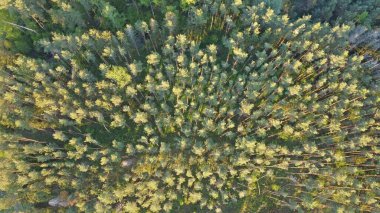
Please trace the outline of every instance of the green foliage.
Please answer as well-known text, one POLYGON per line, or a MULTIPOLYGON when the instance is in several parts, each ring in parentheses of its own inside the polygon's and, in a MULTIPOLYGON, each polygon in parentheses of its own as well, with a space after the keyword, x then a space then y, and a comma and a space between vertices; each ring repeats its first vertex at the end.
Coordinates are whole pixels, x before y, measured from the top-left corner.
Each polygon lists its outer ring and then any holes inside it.
POLYGON ((303 15, 310 14, 315 20, 320 21, 326 21, 333 24, 338 23, 343 23, 354 22, 355 24, 369 26, 367 27, 375 26, 379 26, 380 9, 380 2, 377 0, 320 0, 316 1, 312 0, 289 0, 289 4, 288 2, 290 13, 295 17, 299 17, 303 15))
POLYGON ((28 53, 31 49, 32 47, 31 42, 32 42, 23 29, 14 25, 16 21, 16 19, 9 14, 6 10, 0 10, 1 23, 0 26, 0 48, 6 50, 10 50, 15 52, 28 53))
MULTIPOLYGON (((280 5, 289 5, 281 1, 267 1, 269 5, 247 1, 162 1, 164 6, 159 6, 157 1, 133 1, 126 7, 134 11, 133 16, 123 13, 119 1, 86 0, 70 1, 44 1, 37 5, 34 1, 21 0, 16 3, 8 2, 8 9, 17 11, 25 19, 31 15, 39 27, 49 32, 36 42, 43 56, 19 55, 0 69, 0 124, 3 128, 0 134, 0 201, 2 210, 25 211, 40 203, 47 202, 63 191, 71 195, 65 210, 81 212, 141 212, 200 211, 231 212, 229 207, 242 205, 242 212, 278 211, 360 211, 379 212, 379 161, 380 92, 371 68, 362 55, 349 52, 349 26, 343 25, 337 26, 316 22, 309 16, 291 21, 287 15, 281 14, 280 5)), ((359 18, 365 20, 370 13, 359 18)))
POLYGON ((284 8, 284 3, 288 0, 265 0, 263 1, 257 0, 253 2, 257 3, 264 2, 267 6, 272 8, 276 13, 280 13, 283 8, 284 8))
POLYGON ((118 86, 122 88, 124 87, 131 82, 131 77, 128 73, 126 68, 118 66, 112 66, 112 67, 105 75, 106 78, 109 79, 114 80, 117 84, 118 86))

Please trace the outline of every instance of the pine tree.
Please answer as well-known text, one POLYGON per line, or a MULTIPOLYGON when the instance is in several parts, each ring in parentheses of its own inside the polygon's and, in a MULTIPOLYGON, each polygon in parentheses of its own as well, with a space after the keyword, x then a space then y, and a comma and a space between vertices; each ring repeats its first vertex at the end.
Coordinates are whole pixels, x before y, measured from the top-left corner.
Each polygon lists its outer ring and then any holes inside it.
MULTIPOLYGON (((1 208, 15 211, 45 202, 78 211, 92 212, 123 211, 129 212, 150 211, 155 212, 177 210, 181 206, 195 207, 199 211, 227 211, 225 206, 247 197, 258 202, 268 203, 273 207, 259 206, 257 211, 269 208, 303 211, 362 211, 375 212, 379 210, 379 175, 376 169, 379 162, 379 89, 372 86, 377 82, 361 54, 348 52, 350 28, 346 25, 330 27, 327 23, 316 23, 308 16, 293 21, 262 3, 248 5, 248 1, 216 1, 212 4, 186 1, 187 6, 179 12, 173 9, 147 22, 141 21, 119 25, 121 16, 111 2, 84 1, 57 1, 39 5, 25 1, 11 7, 22 7, 23 12, 28 4, 44 24, 51 18, 49 11, 37 13, 49 4, 60 5, 57 9, 66 15, 81 8, 86 12, 102 10, 99 27, 84 13, 75 25, 85 24, 77 33, 54 33, 38 42, 45 54, 53 57, 41 58, 21 55, 0 70, 0 124, 4 131, 0 133, 1 161, 0 190, 1 208), (214 42, 209 37, 214 35, 223 38, 214 42), (188 14, 194 18, 188 20, 180 14, 188 14)), ((64 16, 61 21, 66 22, 71 20, 64 16)))

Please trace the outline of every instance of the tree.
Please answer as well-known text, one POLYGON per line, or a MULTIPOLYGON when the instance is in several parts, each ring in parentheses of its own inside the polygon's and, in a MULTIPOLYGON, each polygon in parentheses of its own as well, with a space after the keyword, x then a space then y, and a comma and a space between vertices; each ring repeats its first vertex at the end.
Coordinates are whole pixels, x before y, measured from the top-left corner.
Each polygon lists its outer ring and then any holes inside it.
MULTIPOLYGON (((376 80, 361 54, 347 52, 350 28, 346 25, 330 26, 325 23, 315 23, 307 16, 293 21, 262 3, 249 5, 247 1, 214 1, 212 7, 207 2, 196 2, 182 11, 188 11, 189 16, 196 15, 196 24, 174 9, 150 21, 150 27, 143 21, 128 23, 123 27, 110 24, 118 30, 101 28, 108 26, 99 25, 99 29, 87 29, 93 22, 75 33, 54 33, 38 42, 47 58, 19 56, 10 64, 0 69, 0 124, 5 130, 0 141, 3 164, 0 182, 1 198, 7 202, 2 208, 11 210, 21 205, 29 207, 49 200, 53 203, 70 201, 72 211, 103 212, 119 210, 128 212, 149 211, 156 212, 173 210, 180 206, 193 207, 200 211, 228 211, 226 206, 246 197, 256 201, 270 204, 257 207, 257 211, 271 208, 304 211, 364 211, 375 212, 379 210, 379 176, 376 169, 379 162, 379 90, 374 85, 376 80), (208 38, 214 35, 224 38, 213 42, 208 38), (8 202, 16 196, 17 203, 8 202)), ((71 1, 65 8, 86 7, 86 11, 97 10, 102 1, 81 1, 81 7, 71 1)), ((102 14, 99 20, 115 18, 115 24, 118 16, 102 14)), ((114 6, 110 13, 116 13, 114 6)))
POLYGON ((324 1, 310 1, 290 0, 288 4, 289 4, 290 13, 295 17, 299 17, 308 14, 312 15, 313 19, 319 21, 325 21, 331 23, 346 23, 350 21, 354 22, 356 24, 370 26, 375 26, 379 24, 378 17, 380 13, 379 6, 379 2, 375 0, 364 1, 362 0, 352 0, 346 1, 342 0, 324 1))

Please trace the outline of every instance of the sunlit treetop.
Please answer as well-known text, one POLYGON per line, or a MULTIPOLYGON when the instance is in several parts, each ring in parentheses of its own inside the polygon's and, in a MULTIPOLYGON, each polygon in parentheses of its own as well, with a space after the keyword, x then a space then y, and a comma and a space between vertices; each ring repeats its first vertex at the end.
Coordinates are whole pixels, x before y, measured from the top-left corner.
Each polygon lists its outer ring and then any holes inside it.
MULTIPOLYGON (((227 206, 244 198, 264 199, 274 207, 304 211, 323 210, 334 211, 379 211, 379 179, 376 169, 379 163, 379 91, 371 88, 377 82, 369 75, 372 71, 363 61, 363 56, 348 52, 348 25, 334 26, 311 22, 309 16, 293 21, 261 3, 249 5, 244 1, 215 2, 211 4, 191 6, 186 20, 171 10, 160 19, 126 24, 115 32, 111 30, 91 29, 78 35, 54 33, 50 39, 39 40, 38 44, 50 58, 38 59, 22 56, 1 71, 0 123, 14 132, 1 141, 1 145, 15 155, 2 157, 1 191, 18 188, 17 195, 21 203, 28 205, 44 202, 64 191, 70 192, 70 202, 66 207, 74 210, 105 212, 117 209, 125 212, 156 211, 175 211, 182 206, 208 211, 226 211, 227 206)), ((14 194, 7 193, 2 199, 10 199, 14 194)), ((17 208, 11 204, 3 208, 17 208)))

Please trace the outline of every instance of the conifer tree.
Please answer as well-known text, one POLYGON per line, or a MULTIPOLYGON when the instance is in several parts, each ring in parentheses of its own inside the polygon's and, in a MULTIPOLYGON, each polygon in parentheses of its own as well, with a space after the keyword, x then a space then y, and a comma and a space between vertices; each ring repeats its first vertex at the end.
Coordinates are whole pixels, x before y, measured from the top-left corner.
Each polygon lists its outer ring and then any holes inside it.
MULTIPOLYGON (((184 1, 183 6, 188 12, 185 18, 177 11, 171 10, 156 19, 145 20, 119 25, 119 16, 112 4, 105 1, 55 1, 40 5, 34 13, 43 22, 51 18, 45 7, 57 4, 67 13, 79 3, 86 11, 104 9, 99 21, 110 22, 95 29, 86 24, 90 16, 82 13, 83 19, 71 24, 85 26, 77 33, 54 33, 37 43, 48 57, 44 58, 21 55, 0 70, 0 142, 1 152, 0 197, 3 209, 22 211, 46 203, 80 212, 163 212, 178 211, 184 206, 202 211, 228 212, 227 206, 242 199, 264 200, 263 205, 253 209, 264 211, 273 208, 294 211, 354 211, 379 212, 379 172, 380 92, 371 68, 365 63, 363 54, 348 51, 350 29, 347 25, 335 26, 312 21, 310 16, 292 20, 262 3, 235 0, 206 2, 184 1)), ((61 23, 63 28, 71 26, 61 23)))

